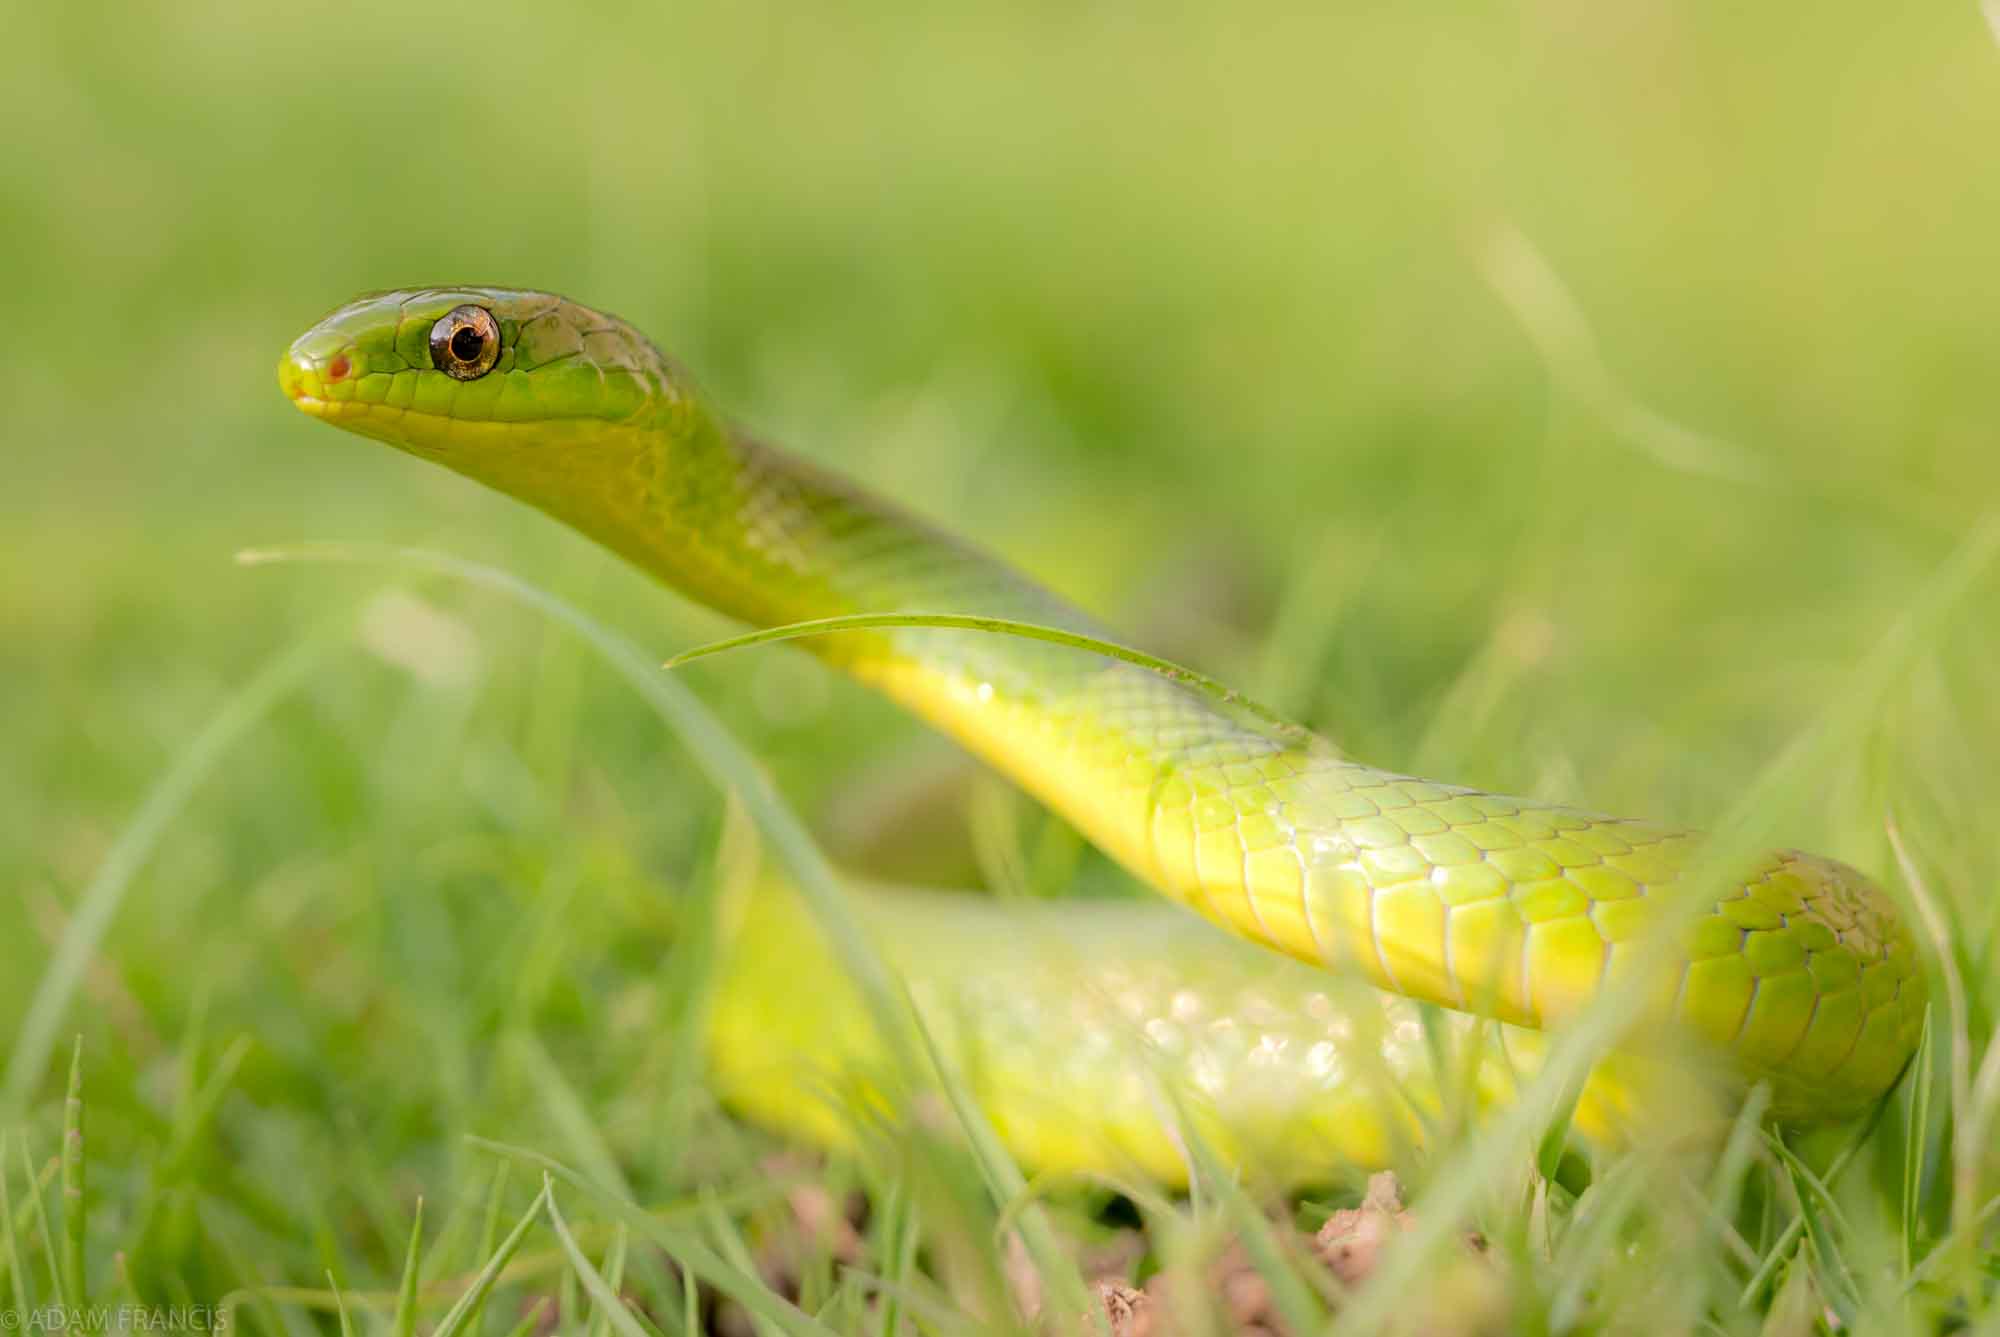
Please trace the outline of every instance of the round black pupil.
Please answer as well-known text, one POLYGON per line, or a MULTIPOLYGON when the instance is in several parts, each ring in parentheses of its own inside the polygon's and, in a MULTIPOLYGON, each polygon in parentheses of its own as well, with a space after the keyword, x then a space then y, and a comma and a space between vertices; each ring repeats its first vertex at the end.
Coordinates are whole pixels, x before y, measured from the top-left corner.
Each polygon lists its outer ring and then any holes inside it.
POLYGON ((453 332, 449 342, 449 346, 453 355, 462 362, 475 362, 483 349, 484 335, 472 325, 463 325, 453 332))

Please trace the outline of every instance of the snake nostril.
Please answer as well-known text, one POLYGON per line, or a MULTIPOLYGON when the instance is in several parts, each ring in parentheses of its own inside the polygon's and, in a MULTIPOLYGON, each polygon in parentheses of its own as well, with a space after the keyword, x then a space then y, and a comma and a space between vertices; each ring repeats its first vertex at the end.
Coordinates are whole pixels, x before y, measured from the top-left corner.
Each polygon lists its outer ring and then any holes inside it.
POLYGON ((325 375, 328 381, 338 381, 343 379, 349 374, 351 367, 348 357, 344 355, 338 355, 327 366, 325 375))

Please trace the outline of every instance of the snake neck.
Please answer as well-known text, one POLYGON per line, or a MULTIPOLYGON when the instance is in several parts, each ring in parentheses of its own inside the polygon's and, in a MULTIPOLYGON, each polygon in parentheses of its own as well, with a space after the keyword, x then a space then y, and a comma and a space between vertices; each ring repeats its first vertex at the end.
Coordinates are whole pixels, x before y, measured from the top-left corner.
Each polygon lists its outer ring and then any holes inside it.
MULTIPOLYGON (((761 627, 858 613, 974 611, 1084 630, 1094 629, 1090 618, 987 553, 920 520, 900 507, 814 465, 728 427, 694 400, 683 400, 633 424, 602 427, 590 449, 594 457, 559 488, 540 478, 489 477, 446 461, 579 529, 678 591, 729 616, 761 627), (610 488, 590 482, 609 477, 610 488)), ((850 634, 803 643, 841 660, 883 637, 850 634)))
MULTIPOLYGON (((1332 746, 1302 730, 1280 733, 1145 669, 1066 647, 956 629, 905 628, 843 633, 798 643, 931 722, 1060 813, 1143 880, 1234 930, 1322 964, 1328 952, 1296 923, 1276 929, 1248 910, 1240 891, 1213 898, 1202 887, 1228 871, 1218 863, 1205 875, 1192 868, 1171 834, 1175 806, 1212 793, 1216 767, 1260 765, 1273 776, 1322 769, 1338 760, 1332 746)), ((759 627, 860 613, 934 612, 1006 618, 1116 639, 1091 617, 1002 560, 839 476, 727 427, 706 413, 679 416, 655 433, 643 480, 646 506, 601 538, 686 595, 759 627)))

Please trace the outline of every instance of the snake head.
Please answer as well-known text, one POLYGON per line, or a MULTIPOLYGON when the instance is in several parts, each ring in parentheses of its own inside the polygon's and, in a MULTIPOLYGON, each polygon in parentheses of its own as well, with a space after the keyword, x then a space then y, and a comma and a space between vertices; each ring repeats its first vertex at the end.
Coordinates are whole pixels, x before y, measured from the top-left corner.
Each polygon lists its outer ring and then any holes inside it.
POLYGON ((299 409, 352 431, 458 466, 454 455, 528 438, 530 433, 507 431, 511 425, 536 424, 544 441, 547 426, 564 422, 623 425, 683 400, 678 373, 646 338, 627 323, 551 294, 494 288, 439 288, 371 293, 336 309, 295 340, 279 363, 279 385, 299 409))
POLYGON ((471 287, 389 291, 365 295, 331 312, 294 341, 278 363, 279 386, 300 410, 335 425, 431 460, 543 509, 624 552, 657 541, 644 513, 649 485, 673 473, 672 448, 710 429, 682 374, 642 334, 625 322, 548 293, 471 287))

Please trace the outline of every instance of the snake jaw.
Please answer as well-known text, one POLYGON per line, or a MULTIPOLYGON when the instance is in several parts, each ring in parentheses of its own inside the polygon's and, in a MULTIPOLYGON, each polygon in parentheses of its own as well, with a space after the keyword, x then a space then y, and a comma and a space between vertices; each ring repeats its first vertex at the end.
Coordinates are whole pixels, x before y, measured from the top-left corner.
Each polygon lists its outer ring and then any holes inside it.
POLYGON ((340 405, 324 395, 325 381, 318 367, 289 352, 278 364, 278 378, 281 389, 294 406, 311 416, 325 419, 334 417, 340 405))
POLYGON ((367 418, 378 406, 359 400, 336 397, 329 392, 335 381, 320 368, 288 358, 280 363, 278 374, 281 388, 293 405, 308 416, 356 430, 365 430, 357 426, 357 421, 367 418))
POLYGON ((335 422, 371 407, 362 383, 369 370, 394 370, 399 368, 383 366, 384 358, 371 355, 331 318, 298 337, 279 360, 277 374, 280 389, 293 404, 308 415, 335 422))

